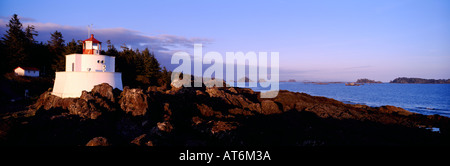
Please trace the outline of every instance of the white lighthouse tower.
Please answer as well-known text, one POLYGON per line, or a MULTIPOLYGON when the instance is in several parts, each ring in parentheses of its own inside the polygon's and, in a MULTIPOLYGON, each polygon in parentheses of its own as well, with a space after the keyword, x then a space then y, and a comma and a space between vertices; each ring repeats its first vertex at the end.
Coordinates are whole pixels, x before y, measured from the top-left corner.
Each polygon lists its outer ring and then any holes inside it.
POLYGON ((101 42, 94 38, 92 33, 90 38, 83 41, 83 54, 72 54, 66 55, 66 72, 56 72, 55 81, 52 94, 63 98, 74 97, 80 97, 83 90, 91 91, 94 86, 103 83, 107 83, 114 88, 123 89, 122 81, 120 72, 115 72, 115 57, 104 55, 100 55, 101 46, 101 42))

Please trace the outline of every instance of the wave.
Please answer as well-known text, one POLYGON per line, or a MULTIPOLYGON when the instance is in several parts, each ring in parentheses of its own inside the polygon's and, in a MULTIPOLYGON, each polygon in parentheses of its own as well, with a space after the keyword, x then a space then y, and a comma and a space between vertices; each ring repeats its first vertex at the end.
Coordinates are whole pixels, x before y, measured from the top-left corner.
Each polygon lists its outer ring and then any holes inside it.
POLYGON ((349 101, 343 100, 345 101, 340 101, 346 104, 350 104, 355 105, 357 104, 362 105, 368 105, 365 103, 357 102, 349 101))
POLYGON ((450 110, 448 109, 442 109, 427 107, 417 107, 413 108, 403 108, 409 111, 418 113, 426 115, 439 115, 443 116, 450 117, 450 110))
POLYGON ((444 110, 442 109, 434 108, 428 107, 415 107, 418 109, 433 110, 444 110))
MULTIPOLYGON (((443 116, 450 117, 450 109, 446 109, 430 107, 412 107, 414 108, 406 107, 400 107, 402 108, 409 111, 421 114, 428 115, 435 115, 435 114, 443 116)), ((340 101, 346 104, 350 104, 355 105, 355 104, 366 105, 370 107, 380 107, 384 105, 376 104, 372 104, 361 102, 357 102, 345 100, 342 100, 340 101)))

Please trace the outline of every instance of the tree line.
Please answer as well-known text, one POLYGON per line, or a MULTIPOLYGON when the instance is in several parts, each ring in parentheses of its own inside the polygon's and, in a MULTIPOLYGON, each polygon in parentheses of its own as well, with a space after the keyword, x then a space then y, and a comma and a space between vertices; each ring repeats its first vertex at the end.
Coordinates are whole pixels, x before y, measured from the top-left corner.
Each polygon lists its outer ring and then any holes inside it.
POLYGON ((399 77, 395 79, 389 82, 391 83, 395 83, 410 84, 450 84, 450 79, 431 79, 415 78, 399 77))
MULTIPOLYGON (((19 19, 17 14, 14 14, 9 21, 6 32, 0 40, 0 71, 1 75, 12 72, 17 66, 28 67, 34 67, 40 69, 41 77, 54 78, 56 71, 65 71, 65 55, 76 53, 82 53, 82 40, 77 40, 73 39, 66 43, 61 32, 57 31, 51 34, 51 38, 46 43, 36 41, 34 37, 39 35, 34 26, 29 24, 25 29, 19 19)), ((122 72, 122 79, 124 86, 135 87, 158 86, 165 86, 169 88, 171 72, 164 67, 161 67, 153 52, 146 48, 142 51, 135 49, 128 48, 125 44, 121 46, 121 50, 116 49, 109 39, 107 42, 107 51, 101 50, 102 55, 116 56, 116 72, 122 72)))

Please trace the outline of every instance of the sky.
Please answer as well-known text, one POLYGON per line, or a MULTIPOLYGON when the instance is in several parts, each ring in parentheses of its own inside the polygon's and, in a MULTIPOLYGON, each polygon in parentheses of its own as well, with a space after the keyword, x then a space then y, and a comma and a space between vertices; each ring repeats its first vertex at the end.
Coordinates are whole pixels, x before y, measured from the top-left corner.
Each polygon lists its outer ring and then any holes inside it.
POLYGON ((216 51, 223 55, 227 52, 279 52, 280 62, 280 80, 296 79, 298 81, 355 81, 360 78, 367 78, 387 82, 398 77, 414 77, 440 79, 450 79, 450 0, 376 0, 371 1, 349 0, 282 0, 278 1, 256 0, 191 0, 187 1, 179 0, 153 1, 149 0, 137 1, 133 0, 121 1, 86 1, 82 0, 72 1, 52 1, 0 0, 0 33, 4 33, 10 16, 17 13, 24 25, 34 25, 39 34, 36 40, 45 42, 50 39, 50 34, 56 30, 61 31, 67 43, 70 39, 81 40, 88 38, 87 26, 93 24, 92 30, 96 38, 104 42, 109 39, 118 48, 124 44, 134 49, 147 47, 153 51, 162 65, 172 69, 176 66, 170 64, 171 55, 177 51, 193 52, 193 43, 203 43, 203 52, 216 51))

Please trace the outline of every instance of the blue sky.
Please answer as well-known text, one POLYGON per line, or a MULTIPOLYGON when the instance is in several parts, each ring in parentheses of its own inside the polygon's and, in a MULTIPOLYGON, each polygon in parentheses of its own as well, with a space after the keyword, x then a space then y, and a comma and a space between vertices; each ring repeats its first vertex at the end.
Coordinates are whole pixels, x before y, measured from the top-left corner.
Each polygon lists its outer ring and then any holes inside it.
POLYGON ((280 51, 280 80, 291 79, 317 81, 354 81, 359 78, 367 78, 384 81, 388 81, 400 76, 430 78, 450 78, 450 0, 382 0, 366 1, 354 0, 326 1, 322 0, 314 1, 221 1, 196 0, 184 1, 81 1, 45 1, 1 0, 0 5, 1 29, 3 33, 10 16, 15 13, 21 16, 23 24, 34 24, 39 32, 38 41, 49 41, 49 34, 55 30, 62 31, 66 40, 87 38, 87 25, 94 24, 94 32, 99 40, 105 41, 110 38, 117 48, 124 43, 133 48, 143 48, 148 47, 153 49, 164 66, 168 63, 172 52, 179 50, 193 50, 192 43, 203 43, 204 48, 203 52, 216 51, 224 54, 228 51, 268 51, 280 51))

